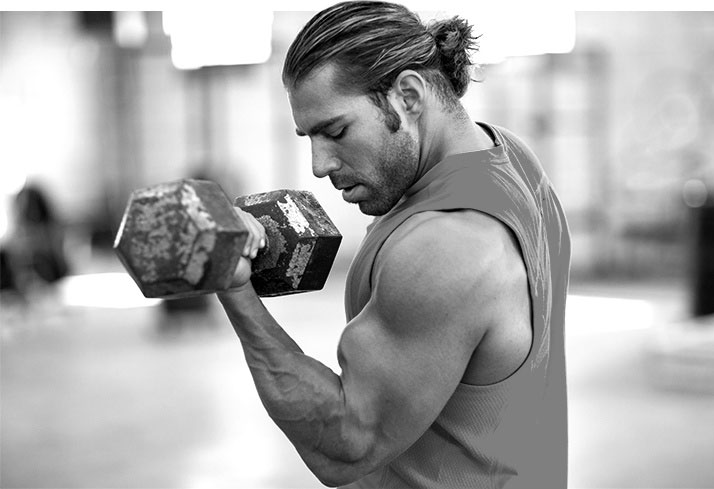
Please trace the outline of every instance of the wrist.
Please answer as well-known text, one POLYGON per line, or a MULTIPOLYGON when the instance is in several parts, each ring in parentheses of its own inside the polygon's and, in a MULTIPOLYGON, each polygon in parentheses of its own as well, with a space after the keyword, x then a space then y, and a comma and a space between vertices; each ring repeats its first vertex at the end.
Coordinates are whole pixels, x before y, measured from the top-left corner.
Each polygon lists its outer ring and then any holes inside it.
POLYGON ((246 309, 247 305, 256 301, 261 302, 253 287, 252 283, 248 280, 245 284, 221 291, 216 292, 217 297, 221 303, 228 312, 239 312, 246 309))

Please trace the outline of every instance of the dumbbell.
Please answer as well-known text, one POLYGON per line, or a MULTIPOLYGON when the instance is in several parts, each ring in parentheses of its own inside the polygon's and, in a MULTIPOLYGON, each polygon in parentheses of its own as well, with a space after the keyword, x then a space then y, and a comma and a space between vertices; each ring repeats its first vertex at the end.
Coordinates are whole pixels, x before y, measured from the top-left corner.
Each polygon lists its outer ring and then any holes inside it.
POLYGON ((265 297, 283 295, 321 289, 324 285, 337 253, 342 236, 313 195, 309 191, 281 190, 240 197, 232 204, 218 184, 207 180, 185 179, 151 186, 132 191, 114 242, 115 252, 145 297, 170 299, 200 295, 229 289, 248 234, 247 229, 238 216, 233 205, 253 215, 266 229, 267 244, 252 261, 251 281, 258 295, 265 297))

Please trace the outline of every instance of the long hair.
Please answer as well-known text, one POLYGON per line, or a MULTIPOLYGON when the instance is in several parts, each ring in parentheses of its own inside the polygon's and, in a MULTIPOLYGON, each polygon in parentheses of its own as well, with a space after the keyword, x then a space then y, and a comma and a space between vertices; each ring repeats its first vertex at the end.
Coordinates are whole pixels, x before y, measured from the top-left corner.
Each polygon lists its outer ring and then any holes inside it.
POLYGON ((399 4, 377 1, 340 2, 316 14, 301 30, 289 48, 283 67, 282 80, 286 87, 295 88, 317 68, 333 62, 338 68, 335 80, 337 88, 349 93, 367 93, 379 107, 384 108, 387 93, 400 72, 409 68, 420 72, 447 105, 452 105, 465 94, 471 79, 471 52, 478 49, 477 38, 473 36, 471 26, 462 18, 454 17, 424 25, 416 14, 399 4))

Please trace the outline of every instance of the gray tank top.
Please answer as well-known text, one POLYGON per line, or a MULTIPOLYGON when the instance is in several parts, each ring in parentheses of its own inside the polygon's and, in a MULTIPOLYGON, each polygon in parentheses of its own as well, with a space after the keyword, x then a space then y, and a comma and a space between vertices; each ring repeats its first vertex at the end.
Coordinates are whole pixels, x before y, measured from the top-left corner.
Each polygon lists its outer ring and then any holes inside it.
POLYGON ((419 212, 473 208, 497 218, 511 229, 519 242, 527 271, 531 299, 533 342, 527 359, 516 372, 501 382, 484 386, 460 384, 436 420, 414 444, 390 463, 347 488, 525 488, 564 489, 567 485, 567 410, 564 342, 564 320, 570 261, 570 238, 564 213, 550 182, 533 152, 517 137, 505 129, 479 123, 494 139, 496 146, 490 149, 447 157, 426 173, 407 193, 404 199, 388 213, 372 222, 349 271, 345 295, 346 316, 348 321, 357 315, 369 300, 375 259, 382 245, 395 229, 411 216, 419 212))

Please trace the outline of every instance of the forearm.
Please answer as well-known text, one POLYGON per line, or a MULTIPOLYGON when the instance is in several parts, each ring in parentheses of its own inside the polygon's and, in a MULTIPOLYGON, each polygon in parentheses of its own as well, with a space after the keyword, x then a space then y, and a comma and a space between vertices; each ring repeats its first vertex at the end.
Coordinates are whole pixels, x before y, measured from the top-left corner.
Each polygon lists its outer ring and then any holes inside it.
POLYGON ((269 415, 293 443, 306 463, 320 479, 327 483, 334 480, 333 474, 346 474, 363 470, 360 466, 365 453, 367 430, 360 427, 356 416, 348 410, 341 378, 323 364, 304 354, 300 348, 278 324, 266 309, 249 284, 242 290, 219 294, 219 298, 240 340, 259 395, 269 415))

